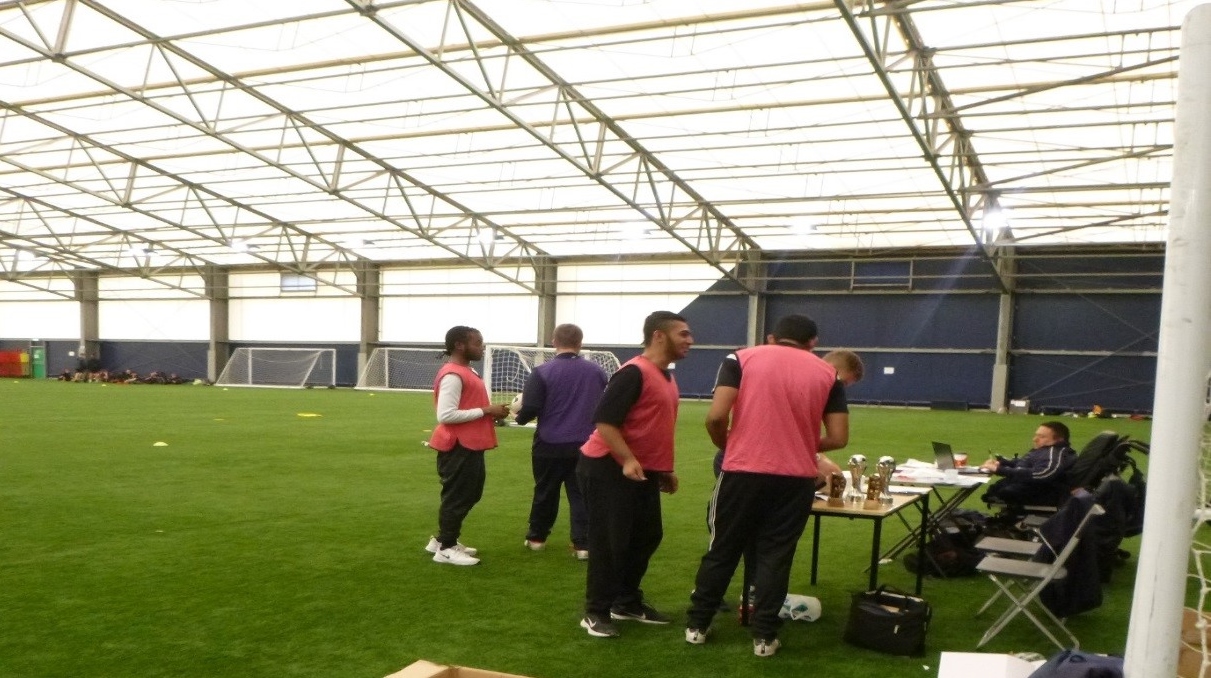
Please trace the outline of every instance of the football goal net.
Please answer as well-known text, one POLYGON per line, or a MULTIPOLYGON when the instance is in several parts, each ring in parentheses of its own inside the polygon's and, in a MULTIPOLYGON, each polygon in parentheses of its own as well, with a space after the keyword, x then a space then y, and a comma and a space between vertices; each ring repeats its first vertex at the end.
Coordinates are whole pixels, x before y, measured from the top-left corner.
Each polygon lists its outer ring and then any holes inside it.
MULTIPOLYGON (((557 351, 553 348, 514 346, 486 346, 483 364, 483 375, 488 387, 490 398, 493 403, 510 404, 515 396, 523 390, 526 381, 534 368, 549 360, 554 359, 557 351)), ((620 362, 612 352, 604 351, 582 350, 580 356, 601 366, 609 377, 620 368, 620 362)))
POLYGON ((358 380, 356 388, 374 390, 412 390, 432 392, 437 373, 447 359, 440 348, 420 348, 380 347, 373 350, 358 380))
POLYGON ((215 385, 222 386, 300 388, 316 386, 335 387, 335 349, 247 347, 238 348, 231 356, 215 385))

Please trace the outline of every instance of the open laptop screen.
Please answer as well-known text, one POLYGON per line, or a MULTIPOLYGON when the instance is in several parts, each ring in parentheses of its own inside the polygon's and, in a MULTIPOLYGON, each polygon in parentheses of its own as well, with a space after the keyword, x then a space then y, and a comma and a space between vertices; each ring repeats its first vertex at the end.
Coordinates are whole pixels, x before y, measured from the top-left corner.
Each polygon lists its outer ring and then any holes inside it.
POLYGON ((935 461, 938 469, 943 470, 950 470, 956 468, 953 451, 950 445, 946 443, 934 441, 932 444, 935 456, 935 461))

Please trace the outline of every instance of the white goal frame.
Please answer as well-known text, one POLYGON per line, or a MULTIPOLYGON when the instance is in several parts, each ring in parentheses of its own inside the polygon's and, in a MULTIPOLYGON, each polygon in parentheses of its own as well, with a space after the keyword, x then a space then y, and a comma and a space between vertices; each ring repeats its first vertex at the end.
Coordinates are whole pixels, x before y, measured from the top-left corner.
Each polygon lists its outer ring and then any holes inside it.
POLYGON ((437 373, 446 361, 442 348, 390 347, 377 347, 371 352, 354 388, 365 390, 414 391, 432 393, 437 373))
POLYGON ((278 388, 335 387, 336 371, 336 349, 329 348, 243 347, 239 347, 233 352, 215 383, 216 386, 278 388))
MULTIPOLYGON (((487 386, 491 402, 509 405, 522 388, 535 367, 555 357, 556 348, 531 346, 510 346, 490 345, 485 348, 482 375, 487 386)), ((616 355, 609 351, 581 350, 580 356, 597 364, 604 369, 608 377, 613 375, 620 367, 620 362, 616 355)))

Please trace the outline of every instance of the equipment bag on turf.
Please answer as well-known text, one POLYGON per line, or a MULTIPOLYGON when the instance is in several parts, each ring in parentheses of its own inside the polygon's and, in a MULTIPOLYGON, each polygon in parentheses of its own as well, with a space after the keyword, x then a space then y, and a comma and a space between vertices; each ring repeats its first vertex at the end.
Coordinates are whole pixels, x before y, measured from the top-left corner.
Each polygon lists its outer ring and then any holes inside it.
POLYGON ((923 656, 925 649, 925 640, 932 614, 932 607, 924 599, 884 586, 875 590, 853 594, 848 621, 843 638, 849 644, 894 655, 911 656, 923 656))
POLYGON ((1123 678, 1123 657, 1096 654, 1070 649, 1059 652, 1030 674, 1030 678, 1123 678))

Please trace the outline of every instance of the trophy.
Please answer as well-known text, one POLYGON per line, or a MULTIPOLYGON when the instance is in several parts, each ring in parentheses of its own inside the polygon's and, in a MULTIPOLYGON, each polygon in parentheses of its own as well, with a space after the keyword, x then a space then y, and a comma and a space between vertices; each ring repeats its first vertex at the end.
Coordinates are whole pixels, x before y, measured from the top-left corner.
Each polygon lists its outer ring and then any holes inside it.
POLYGON ((884 486, 881 474, 872 474, 868 479, 867 489, 862 508, 865 510, 879 510, 883 505, 881 499, 884 486))
POLYGON ((844 500, 843 496, 846 488, 846 481, 844 475, 838 471, 834 471, 830 476, 827 502, 828 506, 836 507, 840 507, 844 505, 844 500))
POLYGON ((890 491, 891 478, 896 469, 896 463, 894 458, 890 456, 881 456, 876 465, 877 474, 881 481, 881 492, 878 500, 885 505, 889 505, 893 503, 890 491))
POLYGON ((860 502, 864 500, 863 485, 863 479, 867 465, 865 456, 860 454, 855 454, 850 457, 848 464, 851 482, 849 491, 846 495, 846 499, 851 502, 860 502))

